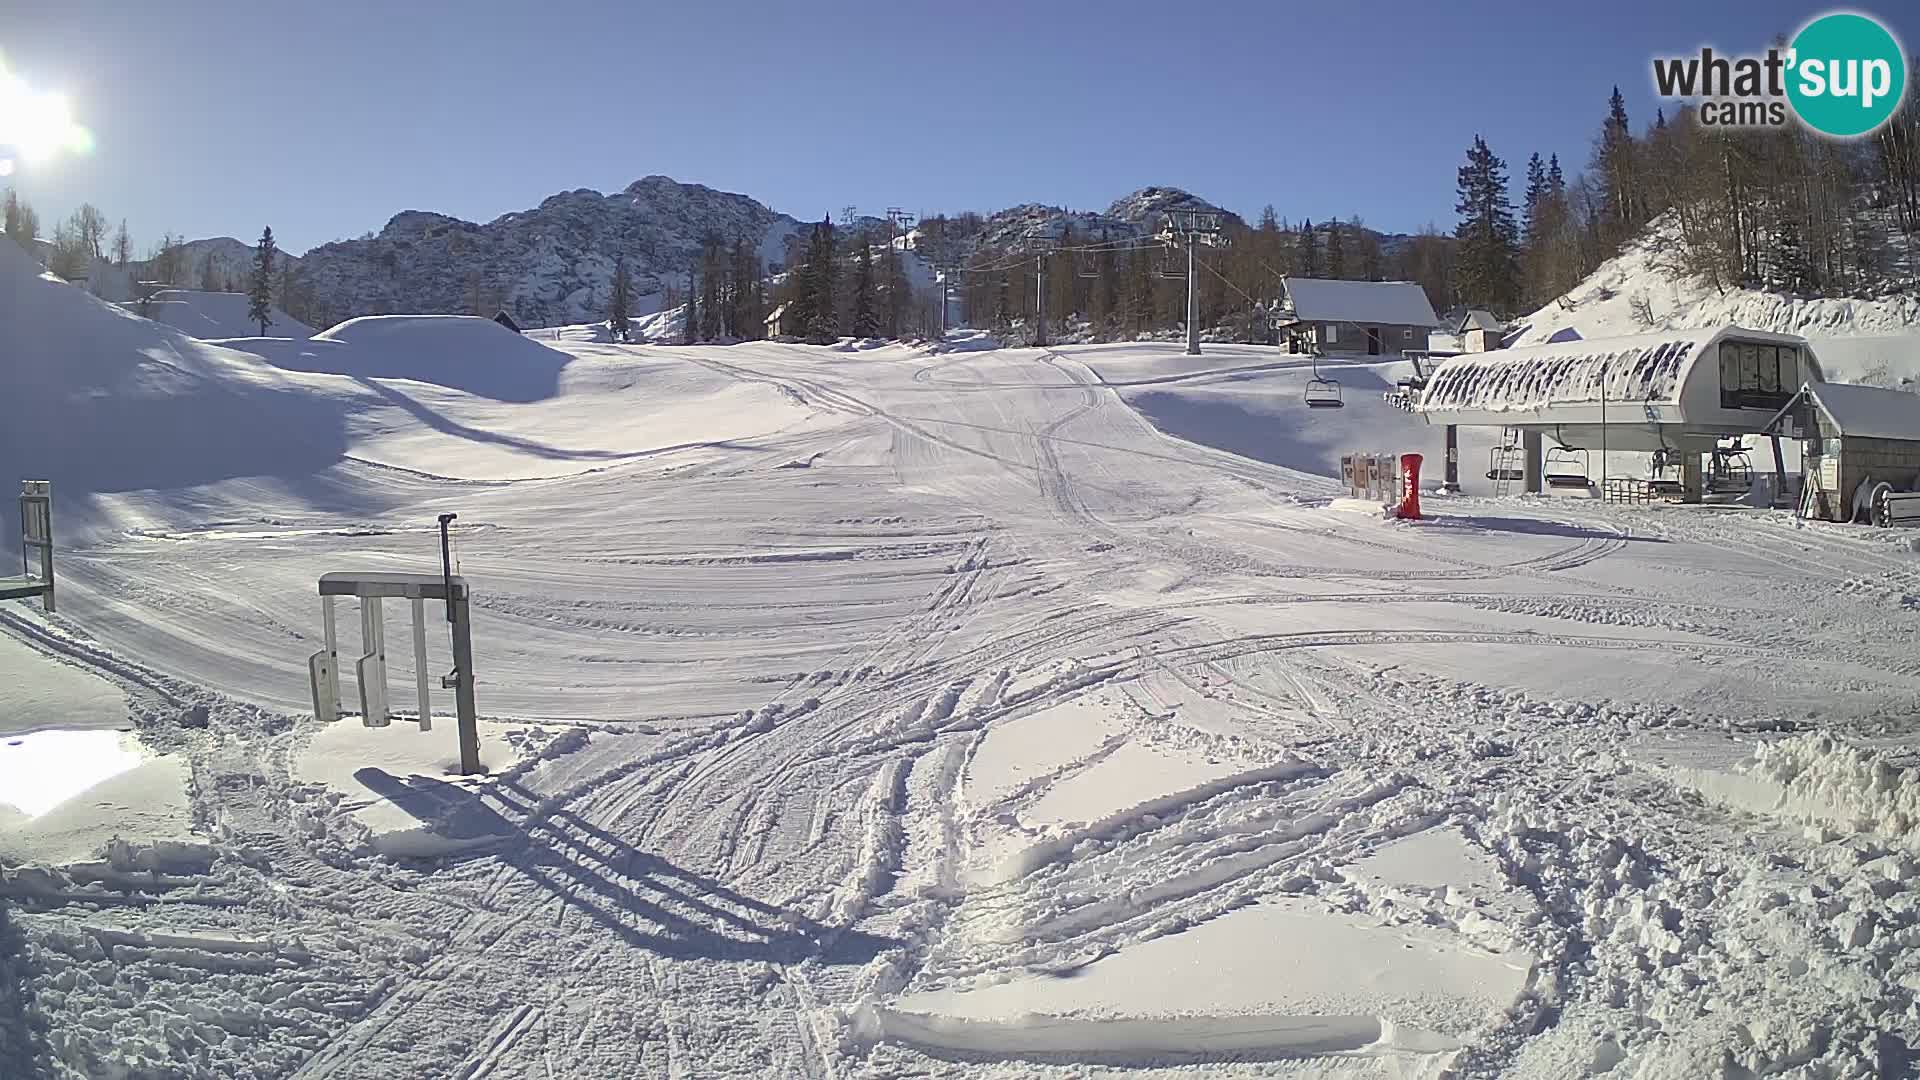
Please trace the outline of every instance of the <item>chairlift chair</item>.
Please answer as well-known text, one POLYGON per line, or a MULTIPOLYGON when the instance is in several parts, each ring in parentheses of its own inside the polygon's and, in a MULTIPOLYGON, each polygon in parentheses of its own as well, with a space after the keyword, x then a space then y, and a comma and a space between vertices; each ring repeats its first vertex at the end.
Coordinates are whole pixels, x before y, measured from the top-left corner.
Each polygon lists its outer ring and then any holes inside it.
POLYGON ((1513 484, 1524 480, 1523 456, 1524 452, 1520 440, 1520 431, 1515 428, 1505 428, 1502 432, 1502 441, 1489 450, 1489 464, 1485 475, 1487 479, 1493 482, 1493 491, 1496 496, 1505 496, 1511 493, 1513 484))
POLYGON ((1663 496, 1680 495, 1684 490, 1683 468, 1679 451, 1674 448, 1662 447, 1653 452, 1650 463, 1649 488, 1652 493, 1663 496))
POLYGON ((1752 489, 1752 469, 1751 460, 1743 440, 1736 437, 1729 441, 1719 444, 1712 450, 1707 485, 1709 491, 1717 493, 1744 493, 1752 489))
POLYGON ((1588 452, 1585 448, 1557 446, 1547 450, 1543 464, 1544 479, 1548 487, 1590 489, 1593 485, 1588 473, 1589 459, 1588 452))
POLYGON ((1304 397, 1305 404, 1311 408, 1343 408, 1342 389, 1338 380, 1322 376, 1318 371, 1317 363, 1318 357, 1317 352, 1313 358, 1313 376, 1306 385, 1304 397))
POLYGON ((1502 483, 1524 480, 1524 469, 1515 464, 1521 451, 1519 447, 1510 445, 1492 447, 1489 454, 1489 466, 1485 475, 1487 479, 1502 483))

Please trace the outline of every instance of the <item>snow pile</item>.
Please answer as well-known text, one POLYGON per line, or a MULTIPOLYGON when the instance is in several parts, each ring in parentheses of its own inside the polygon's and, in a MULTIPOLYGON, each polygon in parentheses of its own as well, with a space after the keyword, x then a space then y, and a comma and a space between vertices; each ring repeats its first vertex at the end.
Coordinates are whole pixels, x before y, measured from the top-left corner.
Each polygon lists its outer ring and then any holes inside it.
POLYGON ((1757 746, 1751 758, 1730 774, 1690 769, 1685 780, 1708 794, 1745 809, 1805 822, 1818 831, 1873 835, 1911 845, 1920 840, 1920 771, 1898 768, 1877 751, 1843 742, 1825 734, 1810 734, 1757 746))
MULTIPOLYGON (((122 305, 129 310, 166 324, 202 340, 253 336, 259 332, 259 323, 249 318, 250 299, 243 293, 212 292, 184 289, 160 290, 145 306, 136 302, 122 305)), ((270 309, 271 323, 267 331, 270 337, 299 339, 314 336, 314 329, 288 315, 276 306, 270 309)))
POLYGON ((253 357, 199 342, 172 328, 139 318, 73 287, 41 275, 38 266, 16 246, 0 244, 0 397, 5 403, 5 420, 0 425, 0 476, 52 478, 56 492, 78 493, 196 485, 239 475, 310 474, 337 460, 345 445, 338 403, 316 395, 253 357))
POLYGON ((256 340, 234 340, 232 346, 256 351, 284 369, 346 375, 358 379, 402 379, 435 384, 500 401, 533 402, 555 395, 560 373, 571 357, 487 319, 470 316, 366 316, 344 322, 290 348, 256 340))

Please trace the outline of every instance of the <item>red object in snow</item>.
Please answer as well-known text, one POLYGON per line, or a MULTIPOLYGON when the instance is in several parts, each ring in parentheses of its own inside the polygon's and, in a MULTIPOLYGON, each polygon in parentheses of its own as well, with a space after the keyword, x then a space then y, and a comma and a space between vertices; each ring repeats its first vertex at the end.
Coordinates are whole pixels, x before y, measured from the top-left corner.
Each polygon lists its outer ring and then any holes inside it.
POLYGON ((1400 460, 1404 482, 1404 496, 1395 516, 1404 519, 1420 519, 1419 484, 1423 455, 1416 453, 1402 454, 1400 460))

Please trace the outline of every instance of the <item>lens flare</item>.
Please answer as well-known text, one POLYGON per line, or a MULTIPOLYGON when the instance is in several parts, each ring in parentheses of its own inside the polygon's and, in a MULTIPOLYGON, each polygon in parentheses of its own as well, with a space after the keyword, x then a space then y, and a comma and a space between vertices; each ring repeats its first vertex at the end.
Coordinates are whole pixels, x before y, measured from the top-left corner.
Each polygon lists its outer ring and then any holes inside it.
POLYGON ((32 90, 23 80, 6 69, 4 61, 0 61, 0 150, 11 150, 0 155, 0 160, 15 159, 30 164, 45 161, 62 152, 80 154, 89 153, 94 145, 91 133, 74 119, 68 100, 59 93, 32 90))

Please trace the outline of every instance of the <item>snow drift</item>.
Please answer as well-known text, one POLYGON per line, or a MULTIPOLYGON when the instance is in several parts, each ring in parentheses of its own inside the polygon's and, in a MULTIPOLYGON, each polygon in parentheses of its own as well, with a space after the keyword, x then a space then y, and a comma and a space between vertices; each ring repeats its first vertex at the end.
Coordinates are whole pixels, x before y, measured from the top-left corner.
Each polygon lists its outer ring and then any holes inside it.
POLYGON ((42 273, 29 257, 12 244, 0 247, 0 383, 6 418, 0 425, 0 480, 25 476, 52 479, 61 493, 188 487, 242 475, 308 475, 337 460, 346 447, 340 404, 306 391, 254 357, 200 342, 172 328, 133 315, 42 273))
MULTIPOLYGON (((259 332, 259 324, 249 316, 249 298, 243 293, 216 292, 182 289, 166 289, 157 293, 145 307, 145 316, 174 327, 194 337, 206 340, 249 336, 259 332)), ((295 319, 277 307, 270 308, 269 337, 309 339, 315 332, 313 328, 295 319)), ((139 315, 143 306, 134 303, 123 305, 139 315)))
POLYGON ((274 347, 257 339, 233 344, 259 353, 277 366, 290 370, 347 375, 358 379, 395 378, 435 384, 502 401, 529 403, 555 395, 561 370, 571 358, 487 319, 471 316, 391 315, 359 317, 336 325, 294 348, 274 347))

